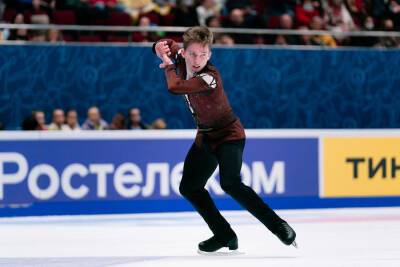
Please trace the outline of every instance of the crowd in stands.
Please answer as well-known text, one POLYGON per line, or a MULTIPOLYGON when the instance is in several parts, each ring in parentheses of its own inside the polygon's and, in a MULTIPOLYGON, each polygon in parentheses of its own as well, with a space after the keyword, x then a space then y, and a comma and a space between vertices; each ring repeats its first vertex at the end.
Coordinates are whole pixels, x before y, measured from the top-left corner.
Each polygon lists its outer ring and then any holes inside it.
MULTIPOLYGON (((141 116, 141 112, 139 108, 133 108, 129 110, 128 116, 125 116, 121 113, 115 114, 110 123, 109 123, 102 118, 101 113, 98 107, 93 106, 88 109, 86 120, 80 125, 78 118, 78 114, 76 110, 72 109, 69 110, 65 113, 63 109, 57 109, 53 110, 51 122, 47 125, 44 111, 40 110, 36 110, 22 121, 21 130, 37 130, 60 131, 71 131, 94 130, 134 130, 157 129, 166 129, 167 125, 163 119, 159 118, 149 125, 143 122, 141 116)), ((2 127, 1 122, 0 127, 2 127)))
MULTIPOLYGON (((77 25, 148 26, 156 25, 161 26, 184 26, 205 25, 213 27, 276 29, 298 29, 327 30, 335 32, 347 32, 356 30, 365 31, 400 31, 400 0, 0 0, 0 20, 9 23, 21 24, 21 23, 77 25)), ((330 47, 351 45, 360 46, 397 47, 400 43, 398 38, 392 37, 343 37, 331 34, 316 36, 278 35, 216 34, 215 42, 223 45, 246 44, 312 45, 330 46, 330 47)), ((28 31, 24 29, 5 31, 0 35, 2 39, 58 42, 63 41, 102 42, 106 41, 115 42, 151 42, 165 36, 165 33, 159 32, 112 33, 108 32, 80 32, 49 30, 51 31, 28 31)), ((180 35, 168 34, 169 37, 180 41, 180 35)))

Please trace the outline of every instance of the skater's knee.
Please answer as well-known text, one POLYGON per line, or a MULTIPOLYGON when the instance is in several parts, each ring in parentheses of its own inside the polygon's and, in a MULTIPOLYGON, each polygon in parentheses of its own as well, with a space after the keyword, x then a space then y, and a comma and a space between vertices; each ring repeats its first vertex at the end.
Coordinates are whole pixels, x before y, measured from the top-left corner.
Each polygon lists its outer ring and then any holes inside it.
POLYGON ((179 187, 179 191, 181 195, 185 197, 189 195, 190 190, 189 186, 188 186, 185 184, 181 183, 179 187))
POLYGON ((194 194, 196 192, 196 188, 192 187, 194 186, 188 183, 181 183, 179 187, 179 191, 181 195, 187 198, 194 194))
POLYGON ((221 182, 221 188, 228 194, 230 194, 236 191, 240 186, 240 182, 221 182))

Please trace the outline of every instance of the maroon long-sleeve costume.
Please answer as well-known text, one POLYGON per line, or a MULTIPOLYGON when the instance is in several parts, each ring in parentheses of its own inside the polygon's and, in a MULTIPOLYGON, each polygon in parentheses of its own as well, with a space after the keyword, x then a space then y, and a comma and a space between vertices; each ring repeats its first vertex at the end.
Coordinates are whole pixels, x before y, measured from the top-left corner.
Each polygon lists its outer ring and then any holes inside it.
POLYGON ((178 44, 172 40, 168 39, 163 39, 159 41, 166 41, 171 51, 170 57, 175 60, 175 64, 169 65, 165 68, 165 73, 168 89, 173 94, 183 95, 196 122, 198 130, 195 143, 201 147, 204 134, 213 148, 227 141, 239 140, 245 138, 244 130, 240 121, 235 115, 230 105, 227 97, 224 91, 222 80, 219 72, 213 65, 208 62, 206 66, 199 72, 195 73, 193 77, 186 80, 187 74, 185 60, 179 52, 180 48, 178 44))

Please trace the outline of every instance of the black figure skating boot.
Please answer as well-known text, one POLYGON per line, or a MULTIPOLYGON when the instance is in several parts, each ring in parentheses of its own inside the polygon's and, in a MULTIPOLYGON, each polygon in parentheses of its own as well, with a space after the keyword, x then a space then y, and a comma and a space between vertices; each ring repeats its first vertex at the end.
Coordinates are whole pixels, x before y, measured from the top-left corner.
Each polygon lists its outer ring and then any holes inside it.
POLYGON ((198 246, 199 252, 200 253, 206 253, 215 252, 220 249, 225 247, 229 249, 229 252, 232 252, 238 249, 238 240, 236 236, 235 234, 235 236, 229 239, 230 240, 223 241, 219 240, 214 236, 204 241, 200 242, 198 246))
POLYGON ((291 228, 287 222, 280 222, 276 227, 274 231, 274 234, 286 245, 292 245, 297 248, 297 244, 295 240, 296 238, 296 232, 291 228))

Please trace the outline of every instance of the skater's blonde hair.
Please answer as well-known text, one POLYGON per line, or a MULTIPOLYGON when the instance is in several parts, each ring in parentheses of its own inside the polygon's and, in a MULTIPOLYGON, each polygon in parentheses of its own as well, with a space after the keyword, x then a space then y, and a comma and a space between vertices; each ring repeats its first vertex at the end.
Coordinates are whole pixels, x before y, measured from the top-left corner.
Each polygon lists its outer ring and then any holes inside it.
POLYGON ((192 27, 185 31, 183 35, 183 46, 185 50, 191 43, 199 43, 205 46, 207 45, 211 48, 212 42, 213 44, 213 34, 207 27, 201 26, 195 26, 197 27, 192 27))

